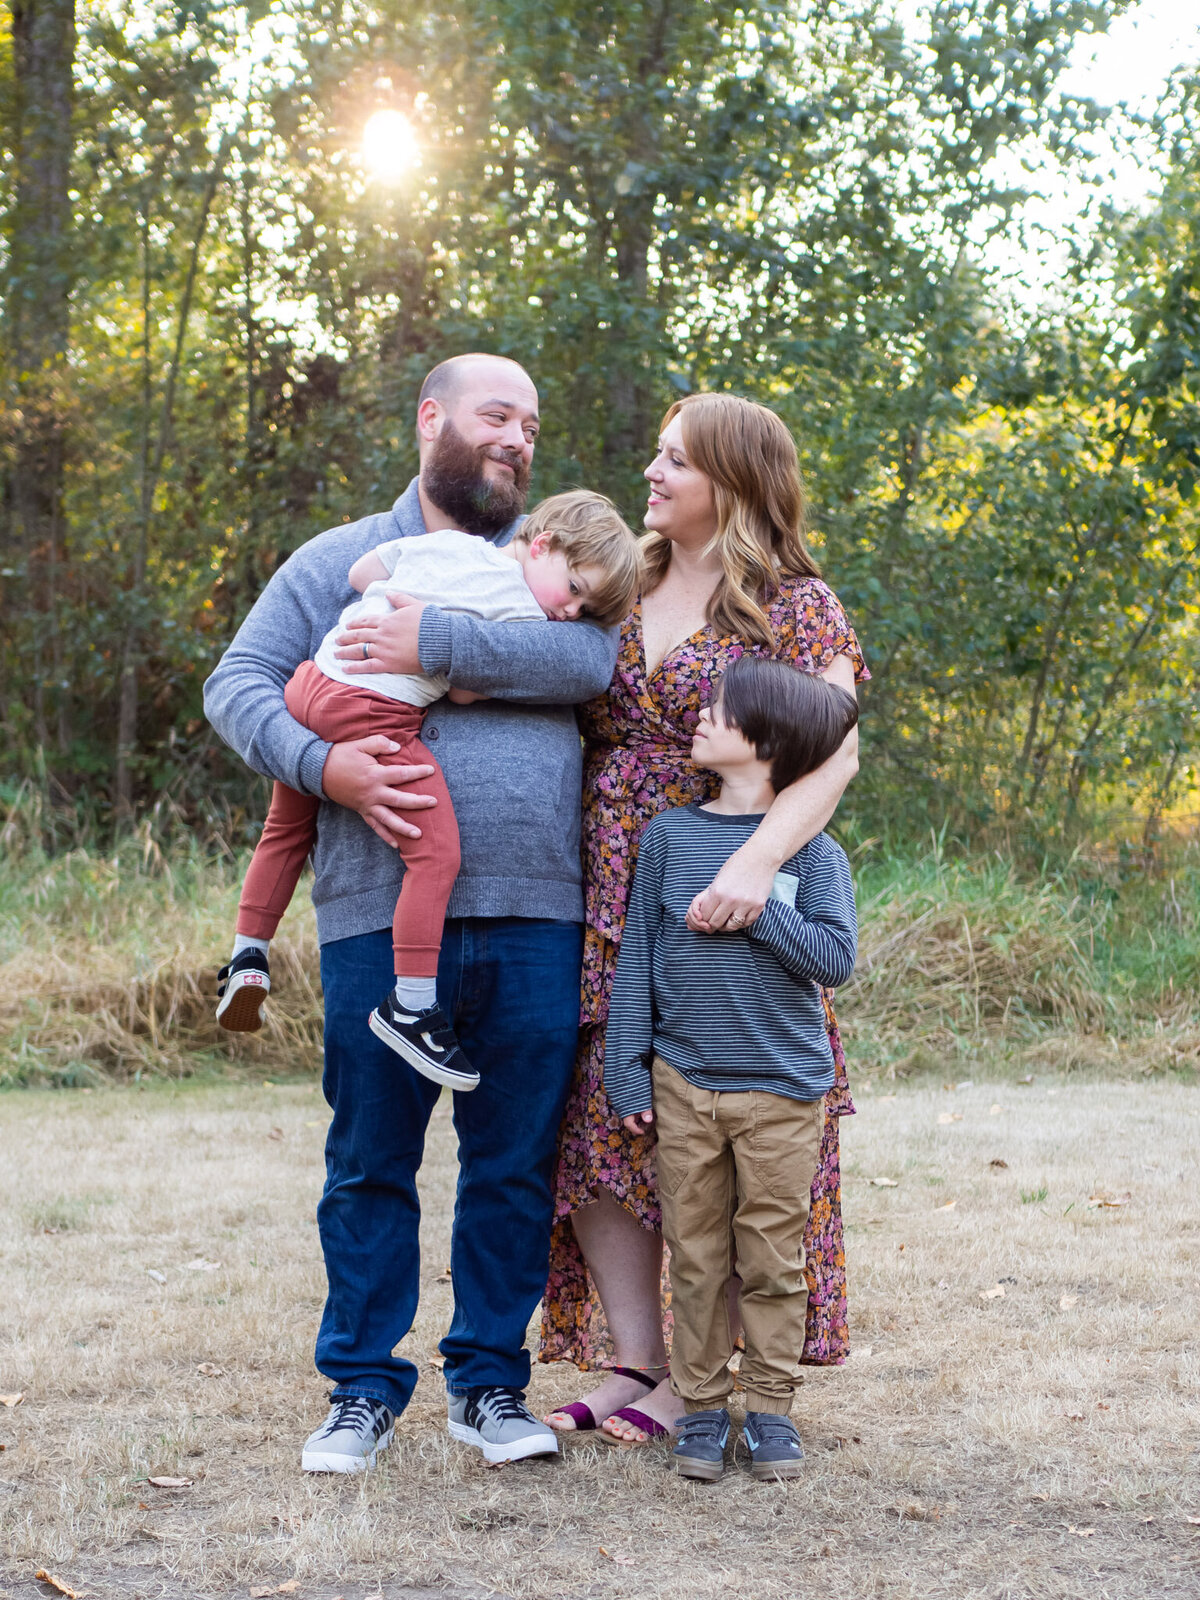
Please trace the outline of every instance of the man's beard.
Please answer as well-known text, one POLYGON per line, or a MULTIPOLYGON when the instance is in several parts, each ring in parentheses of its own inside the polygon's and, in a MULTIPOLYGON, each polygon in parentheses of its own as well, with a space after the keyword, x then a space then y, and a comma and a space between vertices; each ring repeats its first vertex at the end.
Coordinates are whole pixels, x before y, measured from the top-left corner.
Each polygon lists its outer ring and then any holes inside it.
POLYGON ((427 497, 463 531, 491 538, 510 524, 524 509, 530 477, 530 468, 519 452, 496 446, 485 449, 470 445, 447 417, 422 466, 421 481, 427 497), (485 475, 484 460, 488 458, 505 462, 513 468, 512 480, 493 481, 485 475))

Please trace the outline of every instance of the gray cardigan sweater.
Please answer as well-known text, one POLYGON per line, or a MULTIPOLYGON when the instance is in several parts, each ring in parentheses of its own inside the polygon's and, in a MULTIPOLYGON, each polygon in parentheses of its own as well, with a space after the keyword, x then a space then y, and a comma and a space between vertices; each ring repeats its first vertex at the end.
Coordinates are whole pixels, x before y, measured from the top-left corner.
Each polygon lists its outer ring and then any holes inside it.
MULTIPOLYGON (((523 917, 579 921, 583 915, 580 866, 581 746, 572 706, 604 692, 616 666, 617 632, 587 623, 494 624, 427 605, 422 620, 418 650, 423 671, 448 674, 451 684, 494 698, 466 707, 438 701, 428 711, 422 735, 442 767, 456 808, 463 865, 447 910, 451 917, 523 917)), ((357 814, 325 800, 320 782, 329 745, 292 719, 284 704, 283 688, 300 663, 310 658, 353 594, 348 570, 360 556, 395 538, 426 533, 415 479, 390 510, 322 533, 298 549, 273 576, 205 686, 205 710, 215 730, 254 770, 321 800, 313 895, 321 944, 390 927, 403 870, 401 855, 378 839, 357 814)), ((495 539, 504 545, 516 530, 516 522, 495 539)))

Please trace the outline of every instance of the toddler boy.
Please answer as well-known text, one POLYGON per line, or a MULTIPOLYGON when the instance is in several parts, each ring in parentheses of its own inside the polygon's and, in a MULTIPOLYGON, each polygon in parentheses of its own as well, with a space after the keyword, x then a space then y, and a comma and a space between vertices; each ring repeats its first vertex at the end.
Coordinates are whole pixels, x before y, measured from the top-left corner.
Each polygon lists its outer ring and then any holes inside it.
POLYGON ((745 1348, 741 1369, 747 1413, 743 1432, 755 1477, 790 1477, 800 1472, 804 1450, 788 1414, 798 1378, 807 1307, 803 1241, 823 1127, 823 1097, 835 1079, 820 987, 844 984, 856 961, 857 922, 847 857, 823 832, 782 866, 771 899, 750 926, 718 934, 696 934, 685 925, 688 906, 756 827, 778 791, 824 763, 857 722, 858 706, 849 692, 778 662, 742 657, 727 670, 693 737, 692 760, 722 777, 718 799, 660 813, 642 835, 611 1000, 603 1082, 612 1105, 632 1133, 656 1132, 658 1185, 670 1258, 674 1331, 670 1383, 685 1407, 671 1464, 684 1476, 712 1480, 721 1476, 729 1430, 731 1332, 725 1287, 737 1270, 745 1348))
MULTIPOLYGON (((480 1083, 436 999, 436 976, 447 903, 460 865, 458 827, 441 768, 419 736, 425 709, 444 694, 462 704, 482 697, 450 688, 446 677, 383 673, 364 678, 348 673, 335 651, 339 635, 364 617, 388 614, 390 590, 490 621, 535 622, 589 618, 612 624, 627 613, 636 594, 640 568, 637 540, 607 498, 580 489, 541 501, 505 547, 453 529, 393 540, 360 559, 349 572, 350 586, 362 592, 286 685, 285 702, 294 719, 332 743, 381 733, 396 742, 387 764, 429 764, 435 771, 419 785, 438 802, 420 815, 421 836, 398 841, 405 868, 393 925, 396 986, 369 1015, 370 1029, 423 1076, 462 1092, 480 1083)), ((276 782, 266 822, 242 887, 232 959, 218 974, 218 1022, 231 1031, 256 1031, 261 1025, 261 1006, 270 988, 268 948, 315 841, 319 801, 276 782)))

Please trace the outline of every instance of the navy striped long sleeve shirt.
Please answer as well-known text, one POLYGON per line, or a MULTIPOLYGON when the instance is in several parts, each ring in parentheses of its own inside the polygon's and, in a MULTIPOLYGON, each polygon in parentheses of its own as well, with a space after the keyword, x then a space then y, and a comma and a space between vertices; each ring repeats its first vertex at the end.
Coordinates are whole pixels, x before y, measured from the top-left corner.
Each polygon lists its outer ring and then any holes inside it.
POLYGON ((733 934, 695 934, 685 926, 688 906, 757 827, 762 817, 718 814, 695 804, 661 813, 644 830, 621 941, 607 1024, 604 1082, 610 1102, 621 1117, 651 1108, 650 1057, 660 1055, 696 1086, 721 1092, 758 1089, 802 1100, 818 1099, 833 1084, 834 1068, 819 988, 841 986, 852 973, 856 956, 857 920, 848 860, 840 847, 822 832, 782 867, 764 911, 746 931, 733 934))

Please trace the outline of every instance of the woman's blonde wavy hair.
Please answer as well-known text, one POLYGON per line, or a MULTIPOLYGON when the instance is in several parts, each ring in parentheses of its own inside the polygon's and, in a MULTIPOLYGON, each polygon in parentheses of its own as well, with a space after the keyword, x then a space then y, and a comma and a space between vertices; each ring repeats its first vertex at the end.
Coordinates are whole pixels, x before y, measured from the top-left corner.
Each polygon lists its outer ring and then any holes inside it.
MULTIPOLYGON (((670 406, 661 425, 664 431, 678 415, 688 458, 712 482, 717 528, 710 548, 718 551, 724 571, 707 606, 706 620, 720 632, 736 634, 749 641, 769 646, 776 642, 764 607, 785 577, 821 576, 804 540, 805 496, 795 444, 785 424, 768 408, 738 396, 727 394, 691 394, 670 406)), ((651 592, 664 577, 672 554, 669 540, 651 531, 642 542, 646 592, 651 592)))

